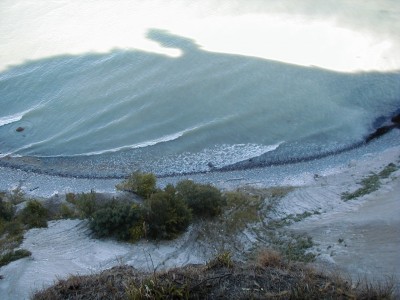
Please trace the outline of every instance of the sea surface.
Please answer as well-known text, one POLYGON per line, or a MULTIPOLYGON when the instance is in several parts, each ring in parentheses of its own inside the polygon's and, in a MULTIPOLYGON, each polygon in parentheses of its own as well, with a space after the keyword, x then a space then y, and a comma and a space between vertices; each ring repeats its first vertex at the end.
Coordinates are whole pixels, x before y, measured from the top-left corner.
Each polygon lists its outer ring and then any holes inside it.
POLYGON ((333 154, 363 143, 367 136, 400 109, 400 3, 396 1, 298 1, 281 1, 279 6, 275 1, 86 1, 50 1, 4 0, 0 5, 0 143, 0 160, 2 165, 67 176, 119 177, 135 170, 151 171, 161 175, 203 172, 224 168, 262 156, 271 164, 286 162, 333 154))

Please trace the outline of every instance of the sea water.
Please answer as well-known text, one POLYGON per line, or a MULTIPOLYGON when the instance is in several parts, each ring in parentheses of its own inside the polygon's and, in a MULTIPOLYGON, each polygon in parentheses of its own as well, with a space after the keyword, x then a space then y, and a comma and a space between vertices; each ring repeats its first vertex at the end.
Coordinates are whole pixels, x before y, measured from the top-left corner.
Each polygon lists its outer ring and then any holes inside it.
POLYGON ((334 1, 281 1, 279 5, 272 1, 101 1, 91 2, 71 1, 37 2, 4 0, 0 5, 0 158, 24 157, 37 159, 34 170, 60 172, 64 175, 100 176, 123 175, 135 170, 151 171, 159 174, 194 173, 226 167, 270 153, 272 162, 311 157, 340 151, 362 142, 373 130, 378 117, 388 117, 400 107, 400 40, 397 35, 400 24, 400 5, 395 1, 352 1, 334 1))

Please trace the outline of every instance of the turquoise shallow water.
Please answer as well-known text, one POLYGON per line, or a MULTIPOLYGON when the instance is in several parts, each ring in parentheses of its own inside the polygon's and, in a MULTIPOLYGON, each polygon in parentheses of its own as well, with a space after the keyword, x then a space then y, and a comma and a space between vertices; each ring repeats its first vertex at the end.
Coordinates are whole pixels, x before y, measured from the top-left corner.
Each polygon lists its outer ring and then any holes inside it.
POLYGON ((94 54, 58 57, 31 62, 11 69, 0 74, 1 105, 0 148, 2 155, 56 158, 97 159, 128 159, 132 169, 149 169, 171 173, 207 170, 211 166, 219 168, 269 152, 286 151, 281 155, 300 156, 311 156, 317 153, 339 150, 362 140, 373 130, 375 120, 381 116, 388 116, 400 107, 400 73, 388 73, 370 72, 347 74, 310 67, 303 67, 262 59, 236 55, 207 52, 200 49, 189 39, 153 29, 148 36, 183 51, 182 57, 174 58, 138 51, 116 51, 104 55, 94 54), (17 127, 24 127, 24 132, 16 132, 17 127))

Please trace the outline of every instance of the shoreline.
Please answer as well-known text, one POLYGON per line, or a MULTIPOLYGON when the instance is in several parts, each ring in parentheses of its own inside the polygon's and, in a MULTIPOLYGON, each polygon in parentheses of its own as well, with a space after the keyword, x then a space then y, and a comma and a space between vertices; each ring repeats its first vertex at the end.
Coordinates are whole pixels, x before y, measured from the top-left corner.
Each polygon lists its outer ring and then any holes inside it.
MULTIPOLYGON (((215 173, 222 173, 236 171, 244 171, 254 169, 269 167, 291 165, 299 163, 305 163, 311 161, 325 158, 331 156, 338 155, 359 148, 366 146, 368 142, 362 141, 337 150, 327 151, 322 153, 318 153, 310 156, 304 157, 270 160, 267 157, 269 152, 263 154, 259 156, 255 157, 229 165, 218 168, 212 167, 208 170, 202 171, 203 170, 177 173, 156 174, 157 178, 167 178, 215 173)), ((66 178, 89 179, 126 179, 129 174, 123 175, 95 175, 71 174, 60 171, 55 171, 53 166, 50 170, 43 168, 32 166, 41 163, 45 164, 45 159, 38 157, 25 156, 23 157, 10 157, 0 158, 0 167, 6 168, 19 171, 35 173, 35 174, 66 178)), ((72 159, 60 157, 62 158, 58 158, 61 162, 65 159, 72 159)), ((212 165, 212 161, 208 163, 212 165)))
MULTIPOLYGON (((124 166, 131 164, 135 157, 125 156, 130 151, 125 151, 116 155, 110 154, 95 156, 59 157, 42 157, 28 156, 14 157, 10 156, 0 157, 0 167, 15 170, 34 173, 40 175, 46 175, 60 177, 82 179, 125 179, 136 169, 131 166, 127 168, 124 166), (87 168, 86 173, 78 173, 78 165, 81 169, 83 164, 87 168)), ((308 155, 292 156, 292 150, 283 142, 282 149, 278 148, 255 157, 250 158, 227 165, 219 167, 215 167, 212 161, 206 162, 207 166, 206 170, 201 169, 190 171, 160 173, 155 171, 141 170, 141 171, 154 173, 159 178, 167 178, 236 171, 244 171, 254 169, 303 163, 335 156, 361 148, 368 148, 369 144, 373 143, 379 138, 386 137, 395 129, 400 129, 400 108, 389 116, 381 116, 374 121, 374 132, 370 133, 361 141, 355 142, 337 149, 327 149, 323 151, 317 150, 314 154, 308 155)), ((315 144, 307 151, 314 151, 315 144)))
MULTIPOLYGON (((331 173, 355 160, 361 159, 370 153, 378 154, 386 150, 400 146, 400 130, 394 130, 380 138, 365 145, 342 153, 308 161, 304 161, 291 164, 286 164, 251 168, 247 169, 227 170, 219 172, 205 172, 168 177, 158 177, 158 181, 161 187, 169 183, 173 184, 183 179, 191 179, 200 183, 210 183, 215 185, 220 188, 234 189, 240 186, 247 185, 266 186, 264 187, 287 185, 301 186, 314 181, 314 174, 320 174, 331 173)), ((35 197, 49 197, 56 194, 61 194, 71 192, 78 193, 91 191, 92 189, 98 192, 115 193, 115 185, 123 180, 120 178, 86 178, 57 176, 46 174, 42 174, 0 166, 0 190, 10 191, 19 186, 28 196, 35 197)))

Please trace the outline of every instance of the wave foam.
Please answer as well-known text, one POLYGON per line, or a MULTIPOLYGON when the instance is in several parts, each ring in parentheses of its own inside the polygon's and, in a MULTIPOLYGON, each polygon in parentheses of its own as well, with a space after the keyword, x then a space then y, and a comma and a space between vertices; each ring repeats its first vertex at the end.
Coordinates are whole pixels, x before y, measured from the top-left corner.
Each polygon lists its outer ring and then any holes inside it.
POLYGON ((212 168, 219 168, 259 156, 267 152, 276 150, 283 142, 272 145, 248 144, 237 144, 229 145, 225 144, 216 146, 202 150, 201 152, 193 153, 186 152, 181 154, 168 157, 163 157, 162 159, 155 161, 153 167, 150 166, 150 171, 157 173, 163 172, 171 174, 174 173, 189 173, 195 171, 195 172, 208 171, 212 168))
MULTIPOLYGON (((57 155, 37 155, 37 157, 71 157, 88 156, 99 155, 109 153, 113 153, 125 150, 143 148, 156 145, 162 143, 168 142, 176 140, 181 137, 188 133, 192 132, 205 126, 213 122, 197 125, 175 133, 170 134, 154 139, 146 141, 139 143, 128 145, 107 149, 82 153, 67 155, 63 154, 57 155)), ((29 148, 35 144, 31 144, 24 148, 29 148)), ((16 152, 23 149, 21 148, 16 151, 16 152)))
POLYGON ((1 117, 0 118, 0 127, 5 125, 20 121, 25 114, 27 112, 21 112, 23 113, 19 113, 7 116, 1 117))

